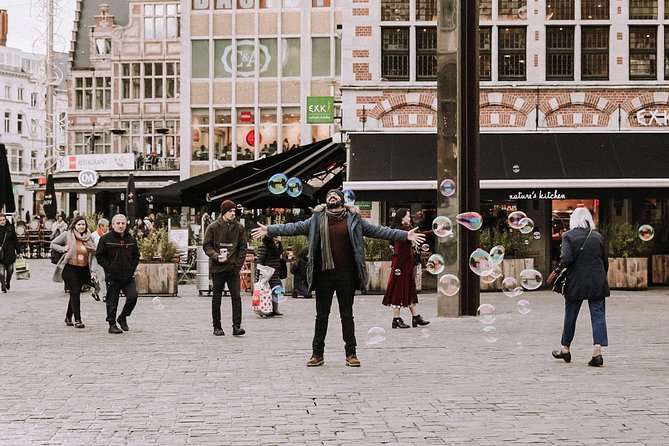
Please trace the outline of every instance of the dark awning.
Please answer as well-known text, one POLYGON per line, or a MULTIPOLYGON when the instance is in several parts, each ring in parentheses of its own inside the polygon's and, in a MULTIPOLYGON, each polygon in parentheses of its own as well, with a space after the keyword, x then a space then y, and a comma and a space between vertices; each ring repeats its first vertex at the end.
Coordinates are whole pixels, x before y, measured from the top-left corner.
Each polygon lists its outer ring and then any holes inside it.
POLYGON ((200 196, 193 193, 193 189, 197 186, 204 188, 211 182, 216 180, 220 175, 232 169, 231 167, 225 167, 170 184, 161 188, 153 189, 140 195, 149 202, 167 205, 186 206, 207 205, 204 195, 200 196))

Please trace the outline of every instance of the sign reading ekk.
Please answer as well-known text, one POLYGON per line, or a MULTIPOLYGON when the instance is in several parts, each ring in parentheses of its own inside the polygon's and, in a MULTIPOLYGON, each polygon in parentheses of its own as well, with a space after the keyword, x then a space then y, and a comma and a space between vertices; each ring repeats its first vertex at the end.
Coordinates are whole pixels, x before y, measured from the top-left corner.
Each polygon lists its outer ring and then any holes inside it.
POLYGON ((312 124, 330 124, 334 122, 334 97, 319 97, 309 96, 307 99, 307 123, 312 124))
POLYGON ((94 170, 98 171, 121 170, 134 170, 134 158, 133 154, 124 153, 122 154, 119 153, 115 154, 76 155, 68 155, 62 158, 62 162, 58 163, 61 171, 73 171, 94 170))

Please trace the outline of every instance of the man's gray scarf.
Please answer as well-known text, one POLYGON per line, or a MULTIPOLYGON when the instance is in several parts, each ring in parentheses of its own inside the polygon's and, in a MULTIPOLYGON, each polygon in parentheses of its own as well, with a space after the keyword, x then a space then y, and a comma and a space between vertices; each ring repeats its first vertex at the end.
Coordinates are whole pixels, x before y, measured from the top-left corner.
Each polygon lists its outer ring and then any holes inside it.
POLYGON ((329 217, 337 221, 341 220, 347 216, 348 211, 346 207, 344 207, 338 211, 330 211, 327 208, 321 217, 319 231, 320 229, 321 242, 322 270, 325 271, 334 269, 335 267, 332 255, 329 232, 329 217))

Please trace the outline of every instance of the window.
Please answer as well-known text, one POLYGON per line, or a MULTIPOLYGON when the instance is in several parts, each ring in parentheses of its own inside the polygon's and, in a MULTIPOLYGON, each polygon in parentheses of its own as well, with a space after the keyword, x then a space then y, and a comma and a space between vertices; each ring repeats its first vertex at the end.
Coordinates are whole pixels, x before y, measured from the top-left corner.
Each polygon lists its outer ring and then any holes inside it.
POLYGON ((312 76, 331 76, 330 61, 330 37, 312 37, 312 76))
POLYGON ((479 19, 482 20, 492 20, 492 0, 479 0, 479 19))
POLYGON ((388 80, 409 80, 409 27, 402 28, 382 28, 382 77, 388 80))
POLYGON ((481 27, 479 30, 479 77, 482 81, 491 80, 492 71, 491 68, 491 35, 492 27, 481 27))
POLYGON ((427 21, 436 22, 437 18, 437 0, 416 0, 416 21, 427 21))
POLYGON ((282 133, 283 137, 282 146, 282 150, 285 151, 295 149, 301 145, 301 122, 300 107, 282 107, 282 133))
POLYGON ((38 103, 38 97, 37 93, 31 93, 30 105, 32 108, 36 108, 38 103))
POLYGON ((630 0, 629 7, 629 19, 657 19, 658 13, 658 4, 657 0, 630 0))
POLYGON ((24 127, 24 115, 20 113, 18 114, 17 115, 17 132, 19 135, 23 135, 24 127))
POLYGON ((8 151, 7 150, 9 168, 11 172, 23 172, 23 158, 24 152, 23 147, 19 146, 17 147, 10 147, 8 151))
POLYGON ((581 20, 609 20, 610 16, 610 11, 609 0, 581 0, 581 20))
POLYGON ((437 37, 436 28, 432 27, 416 28, 416 81, 432 81, 436 80, 437 65, 436 60, 436 51, 437 37))
POLYGON ((574 80, 574 28, 565 26, 546 27, 546 80, 574 80))
POLYGON ((669 20, 669 0, 665 0, 664 5, 664 16, 665 20, 669 20))
POLYGON ((527 11, 526 0, 498 0, 498 20, 525 20, 527 17, 527 11))
POLYGON ((102 77, 94 78, 88 77, 86 78, 75 78, 75 109, 80 110, 107 110, 111 109, 111 77, 102 77))
POLYGON ((5 87, 5 98, 7 99, 11 99, 11 86, 7 85, 5 87))
POLYGON ((232 117, 230 109, 215 109, 214 112, 215 116, 214 129, 214 155, 217 160, 224 161, 228 161, 232 160, 232 152, 231 133, 232 117))
POLYGON ((180 5, 149 4, 144 6, 144 30, 145 40, 175 39, 180 37, 180 5))
POLYGON ((300 38, 284 38, 282 41, 283 58, 282 69, 283 77, 299 77, 301 73, 300 48, 300 38))
POLYGON ((630 79, 656 79, 657 75, 657 69, 656 65, 657 59, 657 27, 630 26, 629 46, 629 75, 630 79))
POLYGON ((122 74, 121 79, 122 94, 121 95, 123 99, 140 99, 140 77, 141 63, 123 63, 121 73, 122 74))
POLYGON ((111 136, 106 132, 93 133, 89 132, 82 132, 78 131, 73 133, 75 137, 74 150, 74 154, 111 153, 111 136))
POLYGON ((268 39, 259 39, 259 49, 258 53, 260 58, 259 69, 258 69, 260 77, 277 77, 277 72, 278 68, 277 63, 277 40, 272 38, 268 39))
POLYGON ((669 27, 665 26, 664 42, 665 48, 664 54, 665 74, 665 80, 669 80, 669 27))
POLYGON ((95 108, 98 110, 111 110, 111 77, 106 77, 102 78, 98 77, 99 78, 95 78, 95 108))
POLYGON ((180 62, 166 62, 165 65, 165 97, 169 99, 175 98, 179 97, 180 93, 180 62))
POLYGON ((209 113, 208 109, 192 109, 192 141, 191 146, 193 151, 192 156, 193 160, 209 160, 209 113))
POLYGON ((165 97, 174 98, 178 92, 178 73, 179 67, 178 63, 170 62, 158 62, 154 63, 143 63, 144 92, 143 97, 149 99, 153 98, 158 99, 165 97))
POLYGON ((312 0, 312 7, 329 7, 330 5, 330 0, 312 0))
POLYGON ((607 80, 609 76, 609 29, 605 26, 601 27, 597 26, 583 26, 581 29, 581 77, 585 80, 591 80, 600 79, 607 80))
POLYGON ((574 0, 548 0, 546 7, 546 20, 574 20, 574 0))
POLYGON ((498 62, 499 68, 499 80, 525 80, 526 72, 525 62, 526 58, 526 27, 508 27, 506 28, 500 28, 498 38, 499 58, 498 62))
POLYGON ((24 99, 24 88, 22 87, 18 87, 17 90, 17 100, 19 101, 23 101, 24 99))
POLYGON ((96 51, 98 55, 109 55, 111 52, 111 38, 97 38, 96 40, 95 38, 95 43, 96 51))
POLYGON ((382 21, 409 21, 409 0, 382 0, 381 5, 381 15, 382 21))
MULTIPOLYGON (((214 40, 214 58, 213 62, 214 68, 214 78, 231 78, 234 72, 233 67, 232 55, 233 51, 232 42, 229 38, 222 40, 214 40)), ((195 64, 198 63, 208 57, 208 46, 206 41, 193 41, 193 59, 198 61, 193 63, 193 73, 195 73, 195 64), (195 55, 196 47, 199 53, 195 55), (203 45, 202 42, 205 44, 203 48, 198 48, 203 45)), ((201 73, 203 77, 207 77, 208 65, 207 63, 207 70, 201 73)))
POLYGON ((11 129, 11 112, 5 112, 4 117, 4 133, 10 133, 11 129))

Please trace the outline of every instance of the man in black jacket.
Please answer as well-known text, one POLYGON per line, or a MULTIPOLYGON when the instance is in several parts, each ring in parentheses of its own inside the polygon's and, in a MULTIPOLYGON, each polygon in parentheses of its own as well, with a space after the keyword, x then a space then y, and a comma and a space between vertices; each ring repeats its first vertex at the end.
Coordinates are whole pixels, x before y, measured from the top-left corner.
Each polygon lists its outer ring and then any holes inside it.
POLYGON ((134 276, 140 257, 137 243, 134 237, 127 231, 127 218, 121 214, 117 214, 112 219, 112 230, 101 237, 96 250, 96 258, 100 266, 104 269, 107 286, 107 296, 106 305, 107 315, 106 319, 110 326, 109 333, 114 334, 119 334, 129 330, 126 319, 131 313, 137 302, 138 294, 134 276), (121 289, 127 298, 120 315, 116 318, 119 296, 121 289), (116 321, 120 325, 121 329, 116 325, 116 321))

